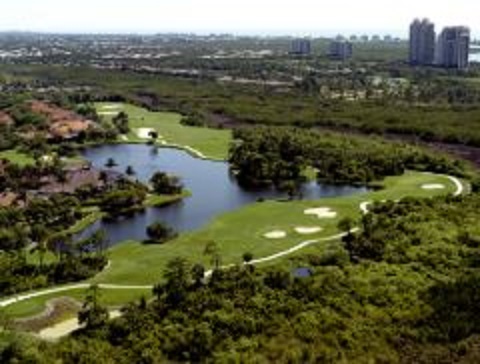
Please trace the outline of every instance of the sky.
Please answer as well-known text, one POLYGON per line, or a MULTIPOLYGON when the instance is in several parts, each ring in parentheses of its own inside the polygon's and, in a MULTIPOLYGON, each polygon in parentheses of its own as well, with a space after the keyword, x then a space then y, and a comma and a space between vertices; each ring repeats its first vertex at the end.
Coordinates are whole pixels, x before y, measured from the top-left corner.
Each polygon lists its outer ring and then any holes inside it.
POLYGON ((28 31, 86 33, 127 33, 193 32, 197 33, 224 32, 240 34, 305 35, 328 35, 362 33, 372 34, 379 33, 406 37, 409 23, 416 17, 428 17, 437 24, 437 29, 447 25, 466 25, 470 27, 474 36, 480 37, 480 1, 473 0, 300 0, 121 0, 0 0, 0 31, 28 31))

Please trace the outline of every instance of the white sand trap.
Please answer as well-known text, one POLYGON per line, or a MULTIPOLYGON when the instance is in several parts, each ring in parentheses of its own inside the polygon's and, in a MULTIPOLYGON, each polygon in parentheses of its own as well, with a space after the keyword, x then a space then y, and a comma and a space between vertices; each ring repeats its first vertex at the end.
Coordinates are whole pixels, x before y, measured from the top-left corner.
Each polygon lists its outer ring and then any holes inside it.
MULTIPOLYGON (((149 139, 151 138, 149 134, 151 132, 156 130, 152 128, 138 128, 140 129, 136 129, 136 133, 139 138, 145 139, 149 139)), ((160 136, 159 137, 160 139, 160 136)))
POLYGON ((287 235, 285 231, 275 230, 277 231, 272 231, 265 234, 264 235, 265 238, 270 239, 281 239, 286 237, 287 235))
POLYGON ((446 188, 446 186, 442 184, 425 184, 420 187, 425 190, 441 190, 446 188))
POLYGON ((115 116, 119 114, 119 112, 117 111, 100 111, 98 114, 102 116, 115 116))
POLYGON ((322 228, 317 226, 318 227, 296 227, 295 229, 296 233, 303 235, 308 235, 315 234, 322 231, 323 230, 322 228))
POLYGON ((127 135, 120 135, 120 139, 123 141, 128 141, 129 140, 127 135))
MULTIPOLYGON (((70 334, 81 327, 78 322, 78 318, 74 318, 59 323, 51 327, 45 329, 39 332, 38 335, 41 338, 45 340, 49 340, 53 341, 61 338, 70 334)), ((112 319, 117 318, 121 316, 121 312, 117 310, 109 311, 109 318, 112 319)))
POLYGON ((121 106, 119 105, 115 105, 111 104, 109 105, 105 105, 100 108, 103 110, 117 110, 121 109, 121 106))
POLYGON ((365 201, 360 204, 360 208, 363 214, 368 214, 369 212, 369 206, 374 202, 369 201, 365 201))
POLYGON ((322 207, 318 208, 314 208, 308 209, 304 211, 304 214, 309 215, 316 215, 318 218, 323 219, 331 219, 336 218, 338 214, 330 208, 328 207, 322 207))

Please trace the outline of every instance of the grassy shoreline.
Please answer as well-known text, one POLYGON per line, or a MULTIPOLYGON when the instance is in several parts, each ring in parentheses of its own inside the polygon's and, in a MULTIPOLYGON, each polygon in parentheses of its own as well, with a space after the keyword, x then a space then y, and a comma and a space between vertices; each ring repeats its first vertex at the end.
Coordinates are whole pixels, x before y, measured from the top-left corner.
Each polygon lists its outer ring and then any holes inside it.
POLYGON ((112 120, 114 112, 126 112, 129 117, 131 132, 122 140, 118 140, 118 143, 125 144, 129 143, 134 144, 149 142, 150 138, 141 138, 137 132, 141 129, 152 129, 158 132, 159 137, 155 145, 159 147, 181 149, 196 157, 216 161, 225 161, 228 156, 229 145, 232 138, 232 132, 229 130, 213 129, 209 128, 188 126, 181 124, 182 115, 170 112, 153 112, 130 104, 118 103, 95 103, 99 114, 107 120, 112 120))

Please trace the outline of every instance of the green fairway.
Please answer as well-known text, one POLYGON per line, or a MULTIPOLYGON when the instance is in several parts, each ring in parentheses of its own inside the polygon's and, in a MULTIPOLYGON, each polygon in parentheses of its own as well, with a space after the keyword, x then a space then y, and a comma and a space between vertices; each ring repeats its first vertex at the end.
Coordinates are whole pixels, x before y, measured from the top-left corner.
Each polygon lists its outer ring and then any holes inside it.
POLYGON ((359 218, 361 213, 359 207, 361 203, 367 201, 396 200, 406 196, 426 197, 455 192, 456 186, 447 177, 408 171, 404 176, 387 178, 384 183, 385 189, 378 191, 341 198, 328 198, 317 201, 293 201, 289 202, 269 201, 256 203, 218 217, 201 230, 183 235, 167 244, 146 246, 136 242, 128 242, 118 245, 111 249, 109 257, 112 263, 109 270, 97 276, 93 281, 101 283, 130 284, 152 284, 161 279, 166 264, 171 258, 184 257, 194 263, 199 262, 210 268, 210 259, 204 255, 205 246, 213 240, 220 248, 223 264, 241 263, 243 253, 250 252, 257 258, 262 258, 290 248, 304 241, 328 237, 338 233, 337 224, 344 217, 359 218), (329 207, 338 215, 331 219, 320 219, 316 216, 305 215, 304 210, 317 207, 329 207), (321 227, 323 231, 310 235, 301 235, 295 231, 295 227, 321 227), (285 232, 287 236, 281 239, 266 239, 263 234, 278 230, 285 232), (422 185, 436 185, 443 185, 445 189, 431 190, 422 189, 422 185))
POLYGON ((99 115, 111 120, 116 112, 125 111, 129 116, 131 132, 122 141, 129 142, 145 142, 149 140, 147 129, 153 129, 159 133, 159 137, 158 141, 159 145, 181 147, 189 150, 190 148, 201 153, 201 155, 211 159, 224 160, 227 158, 229 145, 231 138, 231 131, 207 128, 185 126, 180 123, 182 117, 179 113, 161 112, 152 112, 133 105, 117 103, 98 103, 96 105, 99 115), (142 136, 142 129, 144 129, 142 136))
POLYGON ((9 161, 14 164, 21 165, 19 166, 33 165, 35 161, 34 160, 33 158, 27 155, 16 150, 6 150, 8 151, 4 151, 0 152, 0 159, 5 159, 9 161))
MULTIPOLYGON (((81 288, 47 295, 26 300, 19 302, 4 309, 4 312, 15 318, 29 317, 41 313, 45 308, 47 302, 53 299, 61 297, 70 297, 80 302, 80 303, 84 301, 87 289, 81 288)), ((100 301, 111 309, 124 305, 125 303, 140 299, 142 297, 149 298, 153 295, 150 289, 137 289, 133 290, 119 289, 100 289, 100 301)))
MULTIPOLYGON (((314 241, 310 246, 266 263, 271 264, 289 264, 289 259, 309 252, 319 253, 339 245, 339 240, 314 242, 317 240, 332 237, 340 232, 336 226, 343 217, 351 217, 358 221, 361 215, 360 204, 368 201, 397 200, 407 196, 418 197, 430 197, 458 192, 458 186, 446 176, 414 172, 408 172, 402 176, 387 178, 383 184, 385 188, 381 190, 339 198, 327 198, 315 201, 268 201, 255 203, 238 210, 219 216, 201 230, 181 235, 176 239, 163 245, 146 245, 131 241, 120 244, 110 249, 109 253, 110 267, 95 277, 90 283, 125 285, 153 285, 161 280, 167 262, 173 258, 184 257, 192 263, 203 263, 208 270, 212 267, 210 257, 204 255, 205 248, 208 243, 214 241, 219 247, 222 265, 242 263, 242 255, 247 252, 252 253, 255 259, 268 257, 292 248, 306 241, 314 241), (325 218, 304 214, 305 210, 318 207, 328 208, 337 215, 325 218), (323 229, 312 234, 304 235, 295 230, 299 227, 311 228, 315 227, 323 229), (265 234, 273 231, 283 231, 287 236, 277 239, 267 239, 265 234)), ((49 299, 61 296, 69 296, 79 299, 85 290, 81 289, 52 294, 23 301, 8 307, 6 311, 14 316, 23 316, 40 312, 49 299)), ((150 290, 133 288, 126 290, 103 290, 105 304, 113 306, 128 302, 144 295, 150 295, 150 290)))

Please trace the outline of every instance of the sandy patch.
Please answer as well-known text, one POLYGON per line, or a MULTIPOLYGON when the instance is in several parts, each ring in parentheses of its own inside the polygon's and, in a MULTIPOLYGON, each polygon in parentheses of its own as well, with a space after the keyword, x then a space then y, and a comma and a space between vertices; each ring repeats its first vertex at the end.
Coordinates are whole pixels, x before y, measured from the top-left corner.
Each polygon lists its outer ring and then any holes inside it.
MULTIPOLYGON (((77 317, 67 320, 45 329, 39 332, 38 335, 41 338, 45 340, 57 340, 63 337, 68 335, 74 331, 80 328, 77 317)), ((121 312, 117 310, 109 312, 109 318, 112 319, 117 318, 121 316, 121 312)))
POLYGON ((124 135, 120 135, 120 139, 123 141, 128 141, 128 139, 129 141, 128 136, 124 135))
POLYGON ((100 108, 103 110, 117 110, 121 109, 121 106, 117 105, 105 105, 100 108))
POLYGON ((115 111, 100 111, 98 114, 102 116, 115 116, 119 114, 119 112, 115 111))
POLYGON ((308 209, 304 211, 304 214, 309 215, 314 215, 321 219, 331 219, 336 218, 338 214, 330 208, 328 207, 320 207, 318 208, 314 208, 308 209))
POLYGON ((360 208, 363 214, 368 214, 369 212, 369 206, 373 203, 370 201, 365 201, 360 204, 360 208))
POLYGON ((446 188, 446 186, 442 184, 425 184, 420 187, 425 190, 441 190, 446 188))
POLYGON ((272 231, 265 234, 264 235, 265 238, 270 239, 281 239, 286 237, 287 235, 285 231, 277 230, 276 231, 272 231))
POLYGON ((41 158, 42 161, 47 162, 52 162, 53 160, 53 156, 49 155, 43 155, 41 158))
MULTIPOLYGON (((146 139, 151 139, 149 133, 156 130, 152 128, 138 128, 140 129, 136 129, 136 133, 139 138, 146 139)), ((159 137, 160 139, 160 136, 159 137)))
POLYGON ((297 227, 294 229, 296 233, 303 235, 309 235, 317 233, 322 231, 323 230, 322 228, 317 226, 318 227, 297 227))

